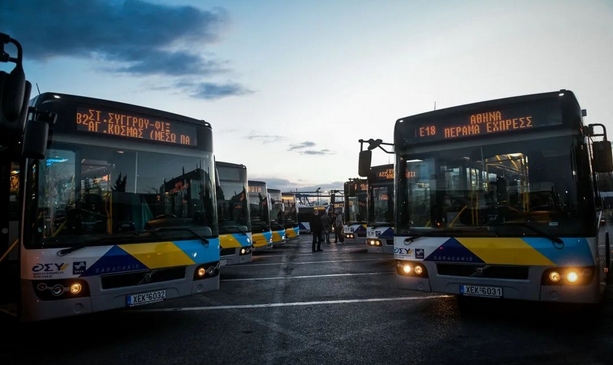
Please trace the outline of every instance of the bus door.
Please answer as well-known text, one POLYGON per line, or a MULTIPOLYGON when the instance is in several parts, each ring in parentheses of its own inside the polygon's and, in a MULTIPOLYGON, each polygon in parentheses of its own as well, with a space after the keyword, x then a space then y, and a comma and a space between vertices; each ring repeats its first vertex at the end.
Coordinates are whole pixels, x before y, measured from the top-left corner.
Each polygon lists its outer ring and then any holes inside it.
POLYGON ((0 195, 0 206, 9 208, 0 209, 0 282, 3 288, 0 292, 0 312, 16 315, 19 295, 20 272, 19 267, 19 224, 21 212, 21 202, 19 198, 19 180, 20 168, 17 162, 11 160, 10 155, 6 152, 0 152, 0 188, 2 192, 0 195))

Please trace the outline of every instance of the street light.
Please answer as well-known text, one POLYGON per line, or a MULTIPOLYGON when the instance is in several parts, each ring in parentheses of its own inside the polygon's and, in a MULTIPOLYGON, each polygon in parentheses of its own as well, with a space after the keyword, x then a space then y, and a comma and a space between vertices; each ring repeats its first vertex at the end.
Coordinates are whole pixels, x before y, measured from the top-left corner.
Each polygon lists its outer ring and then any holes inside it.
POLYGON ((317 197, 317 205, 320 205, 320 193, 321 187, 320 187, 316 189, 317 197))

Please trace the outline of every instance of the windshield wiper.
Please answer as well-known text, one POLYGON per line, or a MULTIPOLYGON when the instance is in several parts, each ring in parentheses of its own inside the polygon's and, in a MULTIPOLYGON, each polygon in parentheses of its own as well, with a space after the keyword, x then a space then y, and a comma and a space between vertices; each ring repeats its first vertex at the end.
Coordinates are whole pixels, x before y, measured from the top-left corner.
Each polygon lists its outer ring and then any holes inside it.
POLYGON ((119 240, 128 238, 129 239, 140 236, 144 233, 147 233, 151 235, 160 238, 159 234, 152 231, 142 231, 144 232, 137 233, 135 232, 128 235, 118 235, 106 237, 102 237, 69 247, 58 251, 57 255, 61 257, 73 252, 87 247, 91 247, 98 246, 105 243, 115 243, 119 240))
POLYGON ((201 240, 203 244, 203 245, 208 246, 209 242, 207 238, 188 227, 158 227, 160 228, 156 228, 149 230, 145 231, 148 232, 153 232, 174 231, 183 231, 191 233, 193 236, 201 240))
POLYGON ((247 235, 247 233, 243 230, 240 228, 236 226, 227 226, 222 228, 220 228, 224 230, 235 229, 236 230, 243 235, 247 235))
POLYGON ((489 225, 493 226, 506 226, 504 225, 513 226, 521 226, 529 229, 537 233, 541 236, 549 239, 556 243, 562 244, 564 243, 562 239, 547 232, 541 229, 526 222, 510 221, 506 222, 491 224, 489 225))

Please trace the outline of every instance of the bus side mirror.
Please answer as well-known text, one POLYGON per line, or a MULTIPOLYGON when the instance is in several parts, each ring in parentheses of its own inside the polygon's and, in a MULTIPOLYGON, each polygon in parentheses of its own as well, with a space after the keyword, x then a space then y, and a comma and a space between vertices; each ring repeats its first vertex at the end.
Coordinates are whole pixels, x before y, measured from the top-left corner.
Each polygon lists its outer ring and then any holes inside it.
POLYGON ((370 150, 365 150, 360 152, 359 157, 358 171, 358 175, 362 177, 368 177, 370 173, 371 164, 372 156, 372 151, 370 150))
POLYGON ((613 155, 611 143, 610 141, 605 140, 603 141, 597 141, 592 143, 593 159, 593 168, 595 172, 605 173, 608 172, 613 172, 613 155))

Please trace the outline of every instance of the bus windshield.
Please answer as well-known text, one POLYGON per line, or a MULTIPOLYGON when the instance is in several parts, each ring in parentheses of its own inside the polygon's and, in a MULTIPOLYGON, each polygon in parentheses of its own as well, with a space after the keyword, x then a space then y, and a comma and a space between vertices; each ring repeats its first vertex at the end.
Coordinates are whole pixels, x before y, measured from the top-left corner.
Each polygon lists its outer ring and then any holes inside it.
POLYGON ((356 223, 362 222, 366 222, 367 214, 367 194, 366 190, 361 192, 357 192, 354 197, 347 198, 348 208, 348 214, 347 223, 357 222, 356 223))
POLYGON ((494 143, 482 140, 477 144, 470 145, 451 143, 412 147, 411 153, 404 153, 398 158, 399 173, 397 234, 428 234, 446 236, 457 235, 514 236, 569 236, 584 235, 590 227, 589 212, 594 210, 593 201, 580 198, 579 186, 575 181, 578 174, 588 175, 575 162, 574 153, 580 149, 573 146, 573 136, 541 138, 525 141, 494 143))
POLYGON ((168 147, 162 154, 156 146, 134 143, 113 144, 103 145, 59 142, 55 140, 45 157, 35 168, 33 190, 36 194, 30 212, 34 228, 28 241, 29 248, 39 247, 43 248, 116 243, 132 243, 179 239, 192 239, 196 236, 209 237, 217 234, 217 219, 214 206, 213 178, 213 157, 203 152, 196 154, 189 150, 168 147))
POLYGON ((373 224, 376 223, 393 223, 393 191, 394 189, 393 182, 388 183, 369 184, 371 193, 371 211, 369 211, 369 223, 373 224))
POLYGON ((217 193, 218 213, 220 225, 220 230, 223 232, 228 231, 232 232, 233 227, 238 228, 244 231, 251 231, 251 221, 249 215, 249 208, 246 196, 246 183, 227 181, 222 179, 217 193))

